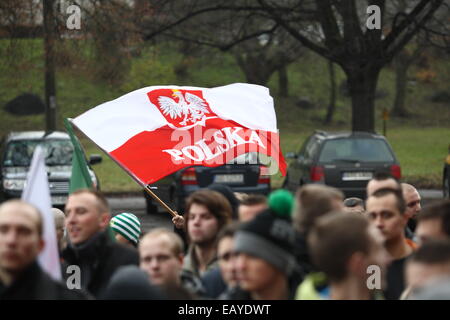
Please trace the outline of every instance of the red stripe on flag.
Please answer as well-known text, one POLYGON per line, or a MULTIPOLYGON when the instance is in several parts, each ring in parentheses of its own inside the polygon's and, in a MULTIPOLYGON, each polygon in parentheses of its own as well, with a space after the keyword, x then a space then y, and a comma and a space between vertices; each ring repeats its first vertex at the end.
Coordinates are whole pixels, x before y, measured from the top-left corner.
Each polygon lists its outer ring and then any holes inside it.
POLYGON ((265 131, 248 129, 234 122, 217 118, 207 120, 207 127, 198 125, 188 130, 175 130, 166 126, 160 128, 154 131, 144 131, 134 136, 121 146, 110 153, 113 158, 126 168, 145 184, 151 184, 170 174, 188 166, 197 165, 212 167, 220 166, 230 161, 239 155, 250 152, 259 152, 275 158, 280 170, 284 176, 286 172, 286 163, 282 155, 279 145, 279 134, 265 131))

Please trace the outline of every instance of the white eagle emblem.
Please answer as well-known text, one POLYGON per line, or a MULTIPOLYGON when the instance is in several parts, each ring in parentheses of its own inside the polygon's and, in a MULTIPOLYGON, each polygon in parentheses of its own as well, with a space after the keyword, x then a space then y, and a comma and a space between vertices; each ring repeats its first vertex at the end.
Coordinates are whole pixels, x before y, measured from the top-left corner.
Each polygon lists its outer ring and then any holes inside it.
POLYGON ((184 116, 183 120, 179 124, 183 126, 187 125, 189 121, 190 122, 195 123, 205 118, 205 114, 210 113, 204 100, 197 96, 188 92, 187 91, 183 97, 183 93, 178 90, 173 90, 172 96, 178 98, 178 103, 173 99, 166 96, 160 96, 158 99, 161 109, 164 115, 169 115, 173 119, 175 119, 184 116))

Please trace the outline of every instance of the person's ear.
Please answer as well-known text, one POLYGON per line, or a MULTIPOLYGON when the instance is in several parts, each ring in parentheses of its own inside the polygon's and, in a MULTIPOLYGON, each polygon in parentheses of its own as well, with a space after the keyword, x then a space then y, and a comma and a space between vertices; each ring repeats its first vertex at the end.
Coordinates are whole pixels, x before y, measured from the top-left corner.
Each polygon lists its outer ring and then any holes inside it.
POLYGON ((360 252, 356 252, 352 254, 347 263, 347 272, 350 274, 355 275, 359 277, 365 277, 366 275, 367 270, 366 261, 366 255, 360 252))
POLYGON ((412 213, 409 212, 409 210, 406 210, 403 215, 406 217, 406 221, 407 221, 412 217, 412 213))
POLYGON ((100 219, 99 223, 101 228, 104 229, 109 225, 110 219, 110 214, 105 212, 101 214, 99 219, 100 219))
POLYGON ((402 216, 402 221, 406 227, 406 224, 407 226, 408 221, 411 217, 411 216, 406 210, 402 216))
POLYGON ((182 254, 181 253, 178 257, 178 261, 179 261, 181 265, 183 265, 184 259, 184 255, 182 254))
POLYGON ((45 240, 42 238, 39 239, 38 248, 38 252, 41 253, 45 246, 45 240))

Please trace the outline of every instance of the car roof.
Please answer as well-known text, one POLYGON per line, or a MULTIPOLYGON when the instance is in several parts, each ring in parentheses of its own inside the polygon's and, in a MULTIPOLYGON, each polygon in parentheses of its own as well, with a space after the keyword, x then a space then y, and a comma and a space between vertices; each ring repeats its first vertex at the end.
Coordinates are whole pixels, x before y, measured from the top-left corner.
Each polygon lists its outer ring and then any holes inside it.
POLYGON ((381 135, 375 133, 365 132, 361 132, 357 131, 353 132, 331 132, 316 130, 314 133, 315 136, 322 139, 326 139, 351 138, 366 138, 381 139, 385 139, 385 137, 381 135))
POLYGON ((7 135, 6 139, 7 141, 22 140, 32 140, 53 139, 70 139, 69 135, 67 133, 60 131, 54 131, 46 135, 46 131, 18 131, 16 132, 11 132, 7 135))

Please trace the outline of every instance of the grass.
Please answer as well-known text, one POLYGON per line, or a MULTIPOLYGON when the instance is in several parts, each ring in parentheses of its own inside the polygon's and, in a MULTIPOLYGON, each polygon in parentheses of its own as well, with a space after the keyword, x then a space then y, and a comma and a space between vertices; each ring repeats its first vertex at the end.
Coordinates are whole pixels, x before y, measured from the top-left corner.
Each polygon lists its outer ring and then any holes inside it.
MULTIPOLYGON (((91 49, 79 43, 69 42, 60 49, 69 62, 58 67, 56 76, 57 82, 58 128, 62 130, 62 118, 75 117, 92 107, 143 86, 161 84, 172 84, 207 87, 219 86, 234 82, 245 82, 245 77, 229 54, 209 50, 203 57, 195 57, 189 61, 188 74, 181 78, 175 74, 174 67, 183 58, 170 46, 149 47, 143 48, 141 56, 132 58, 129 62, 129 71, 123 75, 123 82, 113 84, 97 79, 91 49)), ((409 83, 406 104, 412 116, 406 119, 389 119, 387 126, 387 137, 400 161, 404 180, 421 187, 440 188, 442 169, 450 138, 450 105, 429 102, 430 95, 439 90, 447 90, 450 82, 450 60, 436 59, 429 63, 429 67, 437 76, 429 82, 413 81, 409 83)), ((290 98, 277 97, 278 87, 277 74, 273 75, 268 84, 275 102, 282 152, 298 151, 301 145, 313 130, 345 131, 350 129, 351 107, 349 98, 339 93, 336 100, 337 109, 332 126, 321 123, 326 113, 329 93, 328 64, 324 59, 313 54, 307 54, 288 68, 290 98), (303 97, 313 102, 314 108, 306 110, 296 106, 296 102, 303 97)), ((16 49, 12 50, 9 41, 0 40, 0 53, 6 58, 0 61, 0 102, 1 106, 22 92, 32 92, 44 98, 44 70, 42 40, 17 40, 14 45, 16 49)), ((80 134, 81 140, 87 154, 98 153, 103 155, 103 162, 94 167, 100 179, 103 190, 109 192, 136 192, 141 190, 140 186, 91 142, 80 134)), ((0 108, 0 136, 14 130, 44 130, 45 119, 43 115, 31 116, 14 116, 0 108)), ((376 129, 382 133, 381 111, 393 105, 395 79, 392 68, 388 66, 381 72, 378 87, 385 95, 376 101, 376 129)), ((284 180, 278 172, 272 179, 273 187, 279 187, 284 180)), ((336 66, 337 85, 345 80, 345 74, 336 66)), ((411 79, 422 69, 415 67, 410 72, 411 79)))

